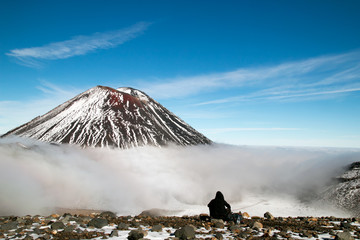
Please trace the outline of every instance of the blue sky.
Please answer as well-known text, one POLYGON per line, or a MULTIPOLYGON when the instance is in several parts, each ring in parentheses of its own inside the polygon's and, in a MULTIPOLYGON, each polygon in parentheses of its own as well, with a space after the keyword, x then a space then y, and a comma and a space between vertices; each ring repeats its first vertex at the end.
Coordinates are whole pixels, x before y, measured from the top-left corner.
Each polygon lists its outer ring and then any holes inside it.
POLYGON ((4 133, 13 128, 43 114, 72 97, 96 85, 104 85, 112 87, 130 86, 142 90, 208 137, 217 142, 245 145, 360 147, 360 1, 166 1, 31 1, 1 0, 0 8, 0 133, 4 133))

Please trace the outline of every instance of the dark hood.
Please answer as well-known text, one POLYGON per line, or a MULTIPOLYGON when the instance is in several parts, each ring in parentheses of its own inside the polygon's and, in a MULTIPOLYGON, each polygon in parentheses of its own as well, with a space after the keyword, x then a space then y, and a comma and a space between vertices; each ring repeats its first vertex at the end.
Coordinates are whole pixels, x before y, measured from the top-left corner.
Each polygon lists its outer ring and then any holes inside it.
POLYGON ((216 195, 215 199, 224 201, 224 196, 223 195, 219 190, 216 194, 216 195))

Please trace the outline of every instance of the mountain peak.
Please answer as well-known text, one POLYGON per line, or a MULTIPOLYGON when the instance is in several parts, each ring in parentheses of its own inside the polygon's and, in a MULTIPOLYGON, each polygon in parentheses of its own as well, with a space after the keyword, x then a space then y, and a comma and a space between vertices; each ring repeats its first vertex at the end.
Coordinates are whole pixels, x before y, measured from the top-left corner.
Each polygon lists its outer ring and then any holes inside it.
POLYGON ((21 126, 10 131, 2 136, 16 135, 33 138, 47 142, 76 144, 85 147, 110 147, 127 148, 148 145, 160 146, 172 143, 180 145, 210 144, 211 141, 191 127, 160 104, 141 91, 130 87, 123 87, 116 89, 110 87, 98 85, 78 95, 43 115, 21 126))

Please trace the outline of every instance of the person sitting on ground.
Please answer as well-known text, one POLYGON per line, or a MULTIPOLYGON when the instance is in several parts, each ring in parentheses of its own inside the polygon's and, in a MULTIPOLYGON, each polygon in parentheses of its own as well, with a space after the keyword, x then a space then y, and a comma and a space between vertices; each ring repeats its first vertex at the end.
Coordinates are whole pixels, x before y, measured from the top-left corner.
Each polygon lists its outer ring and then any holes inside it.
POLYGON ((225 221, 231 220, 229 218, 230 215, 231 217, 231 206, 225 200, 223 195, 219 190, 216 194, 215 199, 211 200, 209 204, 208 205, 210 213, 210 217, 217 219, 221 219, 225 221))

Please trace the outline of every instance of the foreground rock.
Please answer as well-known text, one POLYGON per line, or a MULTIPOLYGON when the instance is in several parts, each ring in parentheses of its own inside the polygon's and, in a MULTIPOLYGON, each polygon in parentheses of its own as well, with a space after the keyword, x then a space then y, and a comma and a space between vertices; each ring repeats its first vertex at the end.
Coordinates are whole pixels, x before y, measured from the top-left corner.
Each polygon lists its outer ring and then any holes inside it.
POLYGON ((155 238, 160 239, 260 239, 295 239, 299 238, 306 239, 312 238, 317 239, 360 239, 360 228, 359 219, 353 218, 348 219, 331 217, 302 217, 290 218, 274 217, 267 214, 263 217, 246 217, 238 224, 231 222, 225 222, 217 220, 207 221, 200 220, 200 216, 169 217, 165 216, 151 217, 153 216, 116 216, 115 214, 105 213, 101 214, 73 215, 69 214, 48 216, 0 217, 0 239, 37 239, 41 240, 54 239, 102 239, 119 237, 122 239, 151 239, 155 238))

